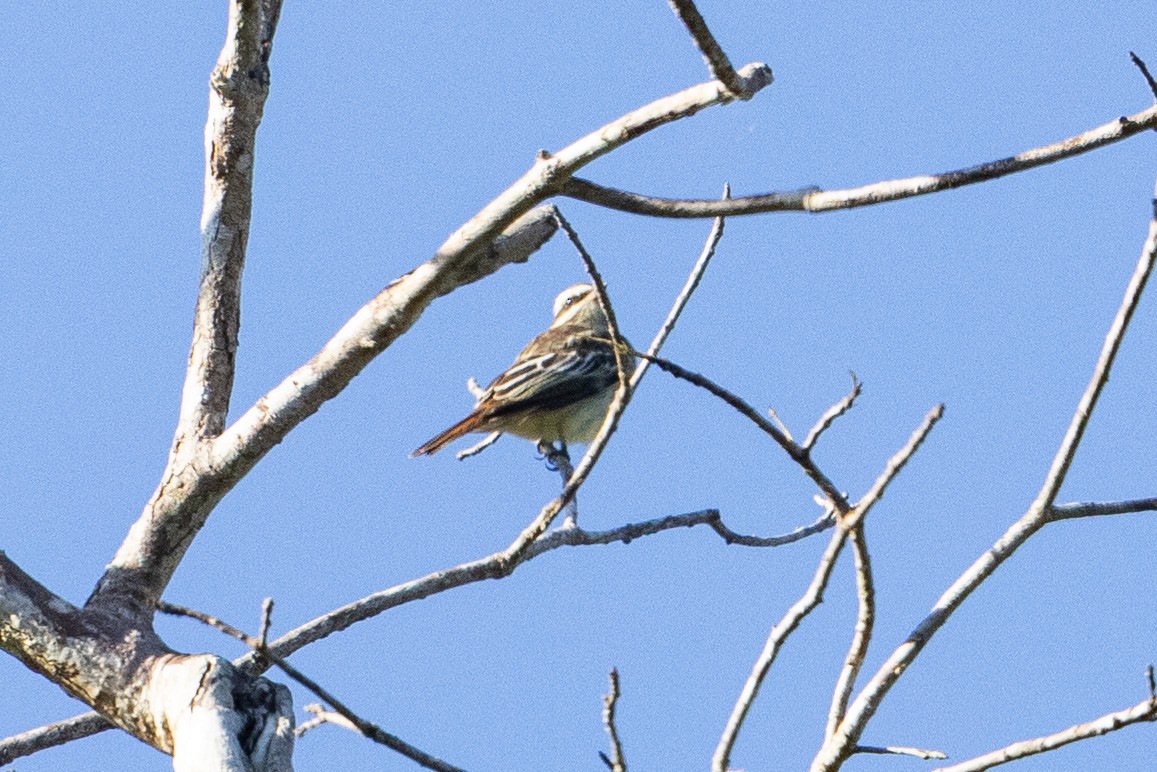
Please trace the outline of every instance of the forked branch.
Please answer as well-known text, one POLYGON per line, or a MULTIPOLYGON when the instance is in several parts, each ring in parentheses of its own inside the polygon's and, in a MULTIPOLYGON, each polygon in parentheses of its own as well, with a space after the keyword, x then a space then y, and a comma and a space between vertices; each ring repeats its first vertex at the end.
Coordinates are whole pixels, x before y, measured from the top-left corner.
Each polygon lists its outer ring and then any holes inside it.
POLYGON ((1114 360, 1157 258, 1157 197, 1153 215, 1142 251, 1106 338, 1089 382, 1078 404, 1065 435, 1036 498, 1025 513, 945 591, 932 610, 891 654, 853 701, 837 732, 824 744, 811 765, 812 772, 825 772, 839 768, 852 753, 869 721, 890 690, 936 633, 971 593, 1036 532, 1053 518, 1054 502, 1098 399, 1108 379, 1114 360))

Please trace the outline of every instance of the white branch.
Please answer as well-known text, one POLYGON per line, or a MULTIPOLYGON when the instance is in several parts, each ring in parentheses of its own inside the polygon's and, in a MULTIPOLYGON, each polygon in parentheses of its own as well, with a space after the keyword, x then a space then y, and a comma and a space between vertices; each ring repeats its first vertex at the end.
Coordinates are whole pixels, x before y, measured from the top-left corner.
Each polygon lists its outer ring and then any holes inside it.
POLYGON ((934 772, 978 772, 1032 755, 1054 750, 1077 741, 1104 735, 1135 723, 1157 721, 1157 700, 1150 698, 1130 708, 1105 715, 1093 721, 1073 726, 1065 730, 1046 736, 1018 742, 975 758, 935 770, 934 772))

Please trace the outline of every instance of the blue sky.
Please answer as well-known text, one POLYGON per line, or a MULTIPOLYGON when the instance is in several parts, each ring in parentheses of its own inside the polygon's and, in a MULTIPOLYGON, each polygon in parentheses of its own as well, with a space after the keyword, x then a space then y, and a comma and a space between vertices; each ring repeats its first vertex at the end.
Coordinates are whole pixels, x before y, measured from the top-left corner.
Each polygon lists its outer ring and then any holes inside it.
MULTIPOLYGON (((933 404, 946 402, 946 418, 869 519, 879 605, 871 673, 958 574, 1032 502, 1088 377, 1144 238, 1157 167, 1148 135, 1073 160, 973 188, 848 212, 731 219, 713 265, 665 352, 781 416, 799 434, 847 390, 849 369, 866 383, 861 404, 823 439, 816 458, 838 485, 858 497, 933 404)), ((8 323, 2 395, 0 549, 59 595, 82 603, 158 480, 176 416, 196 292, 206 80, 224 37, 225 2, 81 4, 5 9, 0 48, 9 106, 0 113, 4 259, 0 260, 0 306, 8 323)), ((555 149, 632 108, 707 78, 698 53, 664 2, 286 4, 272 57, 273 84, 259 138, 234 414, 314 353, 379 288, 431 255, 446 236, 526 169, 538 148, 555 149)), ((600 701, 612 665, 622 673, 619 726, 632 770, 703 768, 768 629, 807 586, 825 537, 770 551, 726 546, 704 528, 542 556, 505 581, 472 586, 394 610, 296 654, 292 661, 368 718, 449 762, 473 769, 601 769, 600 701)), ((712 109, 635 142, 584 170, 595 181, 657 195, 712 197, 729 181, 737 194, 854 184, 963 167, 1054 141, 1146 107, 1152 100, 1127 52, 1156 63, 1154 3, 734 3, 717 0, 699 6, 734 62, 767 61, 777 80, 751 102, 712 109)), ((558 238, 529 261, 435 303, 411 331, 272 453, 218 506, 165 595, 253 630, 262 597, 276 598, 275 635, 358 596, 504 548, 558 489, 527 443, 508 438, 475 460, 409 459, 408 452, 470 409, 465 378, 491 379, 548 320, 553 295, 584 276, 572 248, 558 238)), ((885 702, 864 741, 938 748, 958 759, 1120 709, 1144 698, 1143 667, 1157 659, 1152 514, 1054 524, 1031 540, 949 623, 885 702)), ((593 529, 714 506, 742 533, 780 534, 817 516, 809 482, 768 439, 708 395, 651 372, 581 496, 581 522, 593 529)), ((751 770, 803 769, 821 740, 828 698, 854 622, 853 579, 847 554, 821 606, 785 647, 741 736, 732 763, 751 770)), ((1157 299, 1144 299, 1060 500, 1153 497, 1157 299)), ((646 219, 561 201, 607 278, 623 331, 639 344, 652 336, 699 250, 710 223, 646 219)), ((0 659, 0 736, 81 712, 59 689, 8 658, 0 659)), ((169 760, 130 737, 109 733, 17 762, 17 770, 167 769, 169 760)), ((1152 769, 1154 730, 1144 725, 1019 764, 1020 770, 1152 769)), ((324 727, 298 742, 299 769, 415 769, 412 763, 343 730, 324 727)), ((237 656, 240 645, 187 621, 159 619, 160 632, 175 648, 237 656)), ((853 769, 926 769, 918 760, 857 757, 853 769)))

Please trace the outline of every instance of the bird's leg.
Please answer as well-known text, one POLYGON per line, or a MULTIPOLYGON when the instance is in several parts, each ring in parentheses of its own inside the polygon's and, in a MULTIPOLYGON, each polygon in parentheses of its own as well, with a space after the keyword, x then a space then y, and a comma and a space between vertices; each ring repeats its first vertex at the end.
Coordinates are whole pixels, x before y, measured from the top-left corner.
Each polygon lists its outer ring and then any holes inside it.
MULTIPOLYGON (((565 441, 560 440, 557 446, 555 444, 542 441, 538 443, 537 447, 546 463, 548 470, 560 473, 564 488, 574 473, 565 441)), ((572 496, 564 509, 564 516, 560 528, 575 528, 577 524, 577 497, 572 496)))
POLYGON ((540 440, 537 444, 537 450, 541 457, 546 463, 547 469, 552 472, 559 471, 563 468, 560 464, 561 461, 568 470, 570 468, 569 457, 565 443, 560 441, 558 446, 551 442, 540 440))

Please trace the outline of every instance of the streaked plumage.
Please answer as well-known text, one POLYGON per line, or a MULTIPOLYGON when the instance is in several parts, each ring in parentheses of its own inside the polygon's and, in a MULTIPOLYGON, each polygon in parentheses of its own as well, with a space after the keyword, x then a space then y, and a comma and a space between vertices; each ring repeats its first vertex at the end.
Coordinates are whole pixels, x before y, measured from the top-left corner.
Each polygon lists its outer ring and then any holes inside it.
MULTIPOLYGON (((554 303, 554 320, 549 328, 531 341, 507 370, 490 383, 469 415, 413 452, 412 456, 433 454, 450 442, 468 433, 500 431, 538 441, 589 442, 597 433, 618 383, 617 365, 606 319, 592 286, 578 283, 560 293, 554 303)), ((633 370, 633 358, 626 365, 633 370)))

